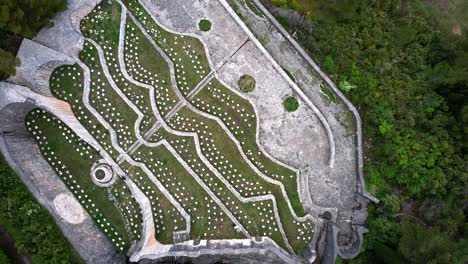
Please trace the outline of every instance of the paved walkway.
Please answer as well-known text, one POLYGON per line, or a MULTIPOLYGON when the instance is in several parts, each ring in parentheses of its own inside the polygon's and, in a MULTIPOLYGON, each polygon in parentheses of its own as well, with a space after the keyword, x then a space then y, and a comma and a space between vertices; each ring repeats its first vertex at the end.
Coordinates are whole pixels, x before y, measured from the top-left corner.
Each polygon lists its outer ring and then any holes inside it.
MULTIPOLYGON (((267 182, 275 184, 281 187, 283 196, 287 202, 289 208, 292 214, 296 219, 298 221, 304 221, 308 219, 312 220, 313 219, 309 214, 305 217, 298 217, 295 212, 288 197, 283 184, 279 181, 272 179, 261 172, 250 160, 245 154, 240 143, 222 121, 218 117, 211 115, 199 110, 192 105, 189 101, 190 100, 185 98, 177 87, 177 84, 174 71, 174 66, 172 62, 162 49, 156 44, 148 34, 137 20, 130 14, 134 21, 146 37, 165 59, 170 67, 171 77, 174 89, 181 102, 184 102, 187 107, 194 112, 207 118, 216 121, 230 138, 236 145, 243 158, 252 169, 267 182)), ((194 133, 189 133, 187 134, 183 133, 182 135, 188 135, 194 137, 198 146, 199 144, 198 135, 194 133)), ((175 34, 181 34, 176 32, 173 32, 166 28, 162 25, 158 23, 158 25, 162 27, 166 30, 171 32, 175 34)), ((197 151, 200 157, 203 159, 204 155, 200 152, 197 151)), ((237 95, 242 96, 245 100, 246 98, 236 91, 234 91, 237 95)), ((195 91, 204 87, 199 85, 198 85, 195 91)), ((258 127, 257 130, 257 142, 259 142, 258 137, 258 127)), ((157 24, 157 19, 153 17, 153 19, 157 24)), ((144 7, 145 5, 141 0, 140 2, 144 7)), ((200 38, 195 35, 190 35, 193 37, 200 38)), ((257 125, 258 123, 258 115, 256 112, 257 116, 257 125)), ((203 79, 201 83, 205 82, 203 79)), ((205 159, 208 164, 210 163, 205 159)), ((170 128, 167 126, 168 130, 170 128)), ((172 132, 174 132, 171 128, 172 132)))
MULTIPOLYGON (((144 163, 137 162, 129 156, 141 146, 155 147, 162 146, 168 149, 187 171, 236 225, 240 227, 242 233, 250 239, 250 235, 232 213, 181 157, 173 147, 165 140, 155 143, 148 142, 149 138, 162 127, 170 133, 179 136, 189 136, 194 139, 197 153, 199 157, 203 162, 214 174, 241 202, 246 203, 271 200, 274 206, 274 215, 284 240, 290 251, 294 251, 289 243, 279 216, 276 199, 273 195, 266 195, 254 197, 243 197, 221 174, 208 160, 202 153, 198 134, 173 130, 168 126, 167 121, 174 117, 181 108, 186 107, 199 115, 217 122, 223 130, 235 144, 245 161, 253 171, 269 183, 277 185, 281 188, 283 197, 286 201, 289 209, 296 221, 302 222, 307 220, 316 221, 311 215, 300 217, 296 215, 282 182, 272 179, 260 171, 250 160, 244 152, 240 143, 223 122, 217 117, 199 110, 191 104, 190 100, 196 96, 213 78, 217 78, 217 70, 221 67, 245 44, 249 41, 253 42, 300 97, 314 112, 320 120, 327 133, 330 149, 329 167, 333 167, 335 156, 335 143, 332 132, 328 123, 321 113, 309 99, 287 75, 240 20, 224 0, 218 0, 226 9, 232 17, 246 33, 249 38, 238 50, 233 51, 230 57, 215 68, 205 47, 212 70, 185 98, 177 86, 174 65, 165 52, 158 46, 141 25, 119 0, 122 7, 118 59, 119 65, 125 79, 137 86, 147 89, 150 93, 153 114, 157 117, 157 121, 151 129, 143 135, 140 130, 140 126, 145 116, 139 109, 122 91, 114 81, 107 66, 106 59, 102 47, 91 39, 87 39, 97 49, 104 75, 112 88, 136 114, 138 117, 134 125, 134 132, 138 140, 126 151, 120 147, 115 130, 89 102, 89 98, 91 86, 90 69, 80 61, 75 62, 83 69, 85 80, 83 98, 84 105, 101 124, 110 132, 112 145, 120 155, 115 162, 74 116, 69 104, 51 97, 43 96, 20 89, 23 96, 32 100, 40 107, 54 114, 73 130, 77 135, 101 153, 104 158, 122 178, 127 178, 126 183, 142 209, 143 217, 143 226, 142 239, 134 258, 138 258, 146 254, 151 254, 149 250, 155 254, 164 255, 196 255, 201 253, 191 254, 189 250, 176 253, 169 253, 169 247, 159 244, 154 237, 155 230, 151 205, 149 200, 139 188, 130 180, 119 166, 120 162, 127 161, 132 165, 141 168, 164 195, 177 209, 186 220, 186 232, 190 234, 191 222, 190 216, 167 189, 161 184, 144 163), (135 80, 128 74, 124 60, 124 40, 127 15, 133 20, 153 46, 165 60, 170 70, 172 86, 180 102, 163 118, 157 109, 154 87, 142 83, 135 80)), ((254 104, 254 109, 257 116, 257 129, 256 138, 259 143, 258 114, 254 104)), ((233 89, 229 88, 238 95, 252 103, 248 98, 233 89)), ((259 144, 260 150, 272 160, 276 162, 259 144)), ((253 247, 245 247, 246 252, 260 249, 253 247)), ((278 162, 280 164, 293 170, 298 174, 297 170, 285 164, 278 162)), ((276 247, 280 257, 286 254, 276 247)), ((231 250, 227 248, 216 252, 227 251, 231 250)), ((186 34, 193 37, 200 38, 192 34, 186 34)), ((144 1, 139 2, 145 7, 144 1)), ((246 239, 243 243, 250 240, 246 239)))
MULTIPOLYGON (((284 239, 290 250, 293 251, 284 232, 279 214, 278 215, 276 201, 274 195, 268 195, 261 197, 244 198, 231 186, 209 162, 202 154, 197 133, 191 133, 175 131, 168 126, 158 111, 155 100, 153 87, 136 81, 130 77, 126 70, 125 64, 123 60, 123 51, 126 17, 127 12, 156 50, 163 56, 170 68, 171 79, 174 89, 181 103, 176 106, 170 113, 169 118, 176 114, 179 109, 186 106, 193 111, 205 117, 216 121, 229 136, 231 140, 235 143, 244 159, 255 172, 268 182, 275 184, 280 186, 284 197, 292 214, 297 221, 314 220, 310 215, 303 217, 297 217, 282 183, 272 179, 265 175, 255 166, 252 163, 244 153, 240 144, 220 119, 199 110, 192 106, 188 99, 184 97, 177 87, 174 66, 172 62, 162 49, 158 46, 141 25, 125 7, 119 2, 123 7, 121 21, 119 45, 119 63, 125 78, 136 85, 146 88, 150 90, 152 109, 158 120, 151 130, 144 136, 149 138, 156 132, 158 128, 163 127, 171 133, 181 136, 190 136, 194 138, 197 146, 197 153, 204 162, 215 174, 219 179, 223 181, 239 200, 244 202, 261 201, 267 199, 272 201, 274 205, 275 217, 277 221, 284 239)), ((135 133, 138 138, 138 143, 133 145, 131 149, 132 152, 136 151, 140 145, 146 145, 151 147, 155 147, 161 144, 166 146, 184 167, 207 192, 214 201, 218 204, 234 223, 239 226, 244 234, 249 237, 248 233, 233 215, 191 169, 169 144, 165 141, 157 143, 149 143, 142 137, 139 130, 139 126, 144 116, 139 110, 125 95, 114 82, 108 70, 104 54, 101 47, 97 43, 92 40, 88 39, 97 49, 105 75, 112 87, 133 111, 138 115, 138 119, 135 125, 135 133)), ((124 156, 124 159, 134 165, 140 166, 150 177, 153 182, 159 187, 161 187, 154 176, 143 164, 139 164, 133 161, 126 152, 119 147, 116 138, 115 132, 93 108, 88 103, 87 107, 111 133, 112 145, 117 149, 120 154, 120 162, 124 156)), ((213 78, 214 72, 211 72, 190 92, 188 98, 193 97, 213 78)), ((183 215, 185 213, 178 203, 174 204, 183 215)), ((86 82, 89 83, 89 72, 85 70, 88 74, 85 74, 86 82)), ((85 85, 85 90, 89 90, 89 85, 85 85)))
POLYGON ((251 0, 261 11, 267 18, 275 27, 288 42, 293 46, 300 55, 319 75, 332 89, 333 91, 352 113, 354 118, 354 122, 356 127, 355 133, 357 160, 357 167, 360 184, 358 189, 370 200, 377 203, 379 200, 365 190, 365 182, 363 176, 363 165, 362 142, 362 122, 359 113, 355 107, 344 95, 336 86, 331 80, 312 59, 303 48, 299 45, 295 39, 291 37, 287 31, 283 27, 260 2, 259 0, 251 0))
MULTIPOLYGON (((337 146, 338 153, 348 153, 346 149, 355 152, 338 158, 336 161, 339 167, 348 162, 347 167, 349 171, 354 168, 353 173, 346 176, 347 178, 352 179, 353 183, 348 185, 350 195, 341 195, 340 199, 352 201, 344 205, 350 208, 348 211, 342 205, 337 216, 333 221, 339 224, 340 233, 348 232, 345 225, 352 226, 349 231, 354 232, 358 234, 357 240, 362 242, 362 232, 364 229, 362 225, 365 218, 357 215, 366 214, 366 206, 358 210, 353 209, 353 204, 358 202, 365 204, 370 201, 379 202, 376 198, 369 194, 365 189, 365 184, 362 175, 362 137, 361 121, 356 108, 352 105, 335 85, 300 46, 288 33, 281 25, 258 0, 252 0, 252 3, 260 10, 262 17, 257 16, 250 12, 242 12, 243 18, 247 20, 251 30, 258 36, 259 34, 269 39, 264 45, 276 60, 293 73, 299 85, 307 94, 313 98, 320 98, 321 90, 319 85, 311 85, 310 80, 304 76, 312 75, 305 70, 312 69, 313 71, 312 78, 324 83, 335 95, 338 101, 329 106, 319 102, 318 106, 331 121, 333 131, 338 135, 337 146), (342 141, 348 136, 343 137, 339 127, 341 122, 333 122, 334 115, 343 111, 348 112, 353 118, 354 126, 352 131, 348 132, 353 141, 342 141), (268 29, 268 34, 265 33, 265 29, 268 29), (292 59, 295 63, 289 63, 292 59)), ((359 249, 352 254, 346 254, 345 258, 351 258, 358 255, 359 249)), ((336 173, 338 178, 342 173, 338 171, 336 173)), ((242 7, 243 11, 250 9, 242 7)))

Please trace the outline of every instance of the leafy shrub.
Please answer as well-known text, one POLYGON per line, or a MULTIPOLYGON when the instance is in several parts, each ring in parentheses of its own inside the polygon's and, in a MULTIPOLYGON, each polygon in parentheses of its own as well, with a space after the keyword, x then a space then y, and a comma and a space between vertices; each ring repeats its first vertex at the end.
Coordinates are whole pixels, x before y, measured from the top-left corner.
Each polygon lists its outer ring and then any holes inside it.
POLYGON ((347 93, 356 88, 356 86, 352 84, 345 80, 343 80, 339 82, 339 88, 343 91, 347 93))
POLYGON ((325 57, 325 60, 323 64, 325 71, 329 73, 334 73, 337 69, 337 67, 333 59, 330 55, 329 55, 325 57))
POLYGON ((199 23, 199 29, 202 31, 206 32, 211 30, 212 24, 209 20, 205 19, 202 19, 199 23))
POLYGON ((10 263, 10 261, 3 251, 0 248, 0 264, 5 264, 10 263))
POLYGON ((299 10, 301 9, 301 5, 295 0, 273 0, 271 1, 273 5, 283 8, 299 10))
POLYGON ((291 97, 288 97, 284 100, 283 105, 287 112, 292 112, 296 111, 299 107, 299 103, 297 99, 293 96, 289 96, 291 97))

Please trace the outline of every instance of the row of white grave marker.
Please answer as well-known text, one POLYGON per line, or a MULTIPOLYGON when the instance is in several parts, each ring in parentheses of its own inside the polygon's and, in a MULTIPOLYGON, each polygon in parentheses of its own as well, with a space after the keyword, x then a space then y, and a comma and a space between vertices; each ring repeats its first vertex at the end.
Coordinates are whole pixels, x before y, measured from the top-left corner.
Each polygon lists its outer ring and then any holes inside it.
MULTIPOLYGON (((190 132, 196 132, 199 136, 200 142, 200 146, 204 155, 217 170, 240 192, 242 196, 248 197, 265 195, 269 193, 266 189, 257 182, 251 179, 259 176, 254 175, 243 175, 237 169, 239 164, 234 164, 223 155, 236 155, 236 153, 226 153, 222 154, 214 140, 215 135, 211 132, 213 128, 201 121, 182 116, 179 111, 174 117, 169 124, 175 129, 178 130, 190 132)), ((219 129, 219 133, 223 133, 225 132, 219 129)))
POLYGON ((168 160, 159 160, 163 145, 157 149, 149 148, 140 149, 133 155, 136 161, 145 163, 148 168, 161 183, 181 205, 188 214, 191 215, 192 223, 192 230, 197 228, 193 226, 200 225, 206 227, 203 234, 198 234, 198 239, 211 238, 221 238, 229 234, 220 233, 217 226, 221 218, 223 223, 228 220, 224 213, 219 207, 199 185, 187 171, 181 166, 175 166, 178 161, 173 157, 168 160))
POLYGON ((245 210, 244 206, 227 188, 224 184, 220 182, 212 172, 203 164, 195 150, 193 139, 183 138, 181 139, 172 139, 169 142, 192 169, 202 179, 233 214, 243 225, 246 229, 251 231, 254 230, 256 235, 267 236, 272 236, 273 232, 277 232, 278 230, 272 209, 267 210, 268 205, 272 205, 267 202, 263 203, 263 202, 252 203, 260 214, 254 215, 255 219, 252 219, 252 215, 244 211, 245 210), (262 223, 261 225, 254 224, 257 222, 262 223), (239 208, 240 205, 243 208, 239 208))
MULTIPOLYGON (((181 37, 174 36, 173 39, 166 39, 167 35, 162 33, 155 27, 148 28, 151 24, 151 18, 146 17, 142 12, 138 14, 143 18, 142 24, 147 27, 147 30, 164 50, 174 64, 176 72, 176 77, 178 85, 184 94, 187 94, 193 87, 189 85, 189 81, 186 71, 186 56, 190 60, 191 73, 196 73, 200 80, 205 76, 207 72, 197 55, 196 51, 181 37), (179 42, 185 43, 180 50, 179 42), (171 40, 174 45, 170 45, 171 40)), ((139 64, 140 57, 137 42, 140 38, 135 36, 133 32, 137 28, 127 26, 127 30, 130 34, 127 33, 125 58, 127 67, 134 78, 142 82, 154 84, 159 83, 158 76, 152 74, 139 64)), ((202 100, 197 98, 196 105, 211 114, 215 115, 219 114, 221 119, 231 130, 236 135, 245 133, 235 121, 225 113, 221 107, 207 104, 202 100)), ((255 119, 255 115, 249 113, 227 95, 218 89, 209 86, 208 89, 213 92, 215 98, 219 99, 241 116, 249 128, 252 123, 248 119, 255 119)), ((223 157, 214 144, 212 138, 210 143, 205 143, 206 148, 209 152, 206 157, 211 159, 212 163, 216 166, 226 164, 222 169, 232 169, 233 173, 232 178, 236 178, 236 169, 227 161, 223 161, 223 157)), ((259 195, 267 193, 253 192, 257 187, 258 182, 242 183, 246 181, 242 175, 238 175, 240 179, 234 180, 234 186, 238 188, 246 186, 247 191, 252 191, 251 196, 259 195)), ((169 101, 167 95, 171 89, 167 88, 163 93, 157 94, 157 99, 163 102, 157 102, 163 105, 169 101)), ((261 219, 261 222, 266 222, 271 229, 270 221, 275 222, 272 215, 267 220, 261 219)), ((180 128, 186 129, 193 124, 192 123, 182 123, 180 128)), ((263 164, 257 161, 253 160, 254 164, 262 168, 263 164)), ((189 165, 196 165, 191 163, 196 160, 186 160, 189 165)), ((248 149, 247 155, 252 156, 252 150, 248 149)), ((266 210, 258 206, 258 210, 266 210)), ((109 62, 114 58, 108 57, 109 62)), ((208 136, 213 136, 210 131, 208 136)), ((179 151, 184 151, 182 146, 179 151)), ((132 97, 132 101, 138 100, 132 97)), ((175 103, 175 100, 169 103, 175 103)), ((186 148, 185 152, 189 151, 186 148)), ((230 178, 229 175, 225 178, 230 178)), ((214 189, 214 186, 209 187, 214 189)), ((115 78, 119 76, 112 76, 115 78)), ((164 84, 162 80, 161 84, 164 84)), ((164 110, 170 110, 169 108, 164 110)))
POLYGON ((175 34, 162 29, 140 5, 137 1, 131 1, 128 5, 131 12, 135 15, 146 31, 153 39, 159 47, 163 50, 173 63, 175 70, 175 76, 178 87, 185 96, 210 72, 210 67, 205 56, 205 50, 199 40, 193 37, 175 34))
MULTIPOLYGON (((107 130, 100 125, 96 121, 85 108, 82 101, 83 85, 83 81, 81 77, 81 71, 78 65, 64 65, 57 69, 53 74, 51 78, 50 85, 52 93, 60 99, 68 102, 72 107, 74 113, 78 120, 85 126, 92 135, 111 156, 116 153, 115 152, 108 139, 109 135, 107 130)), ((93 100, 90 103, 94 104, 97 102, 93 100)))
POLYGON ((110 85, 108 81, 104 75, 97 55, 97 51, 93 45, 85 41, 85 47, 81 54, 84 61, 90 69, 91 75, 90 97, 92 105, 97 111, 110 125, 115 131, 117 135, 118 143, 123 149, 128 149, 137 139, 133 129, 137 119, 136 113, 130 108, 110 85), (96 63, 92 63, 95 59, 96 63))
POLYGON ((125 51, 124 55, 126 67, 130 76, 134 79, 142 83, 153 86, 155 91, 155 97, 158 109, 161 115, 164 116, 174 108, 178 101, 178 99, 171 87, 171 83, 166 81, 170 79, 168 65, 164 59, 151 47, 152 50, 144 50, 137 48, 143 44, 143 42, 148 42, 138 28, 136 28, 130 19, 126 26, 125 45, 125 51), (152 69, 151 65, 142 65, 141 58, 148 56, 152 59, 147 58, 143 61, 151 61, 151 63, 167 68, 166 72, 156 72, 157 69, 152 69))
POLYGON ((170 209, 163 207, 160 199, 165 199, 165 197, 162 197, 162 193, 158 190, 156 186, 148 177, 143 171, 139 170, 138 171, 134 171, 129 175, 132 179, 139 187, 149 199, 151 204, 154 224, 155 224, 155 229, 157 234, 163 236, 172 240, 172 232, 180 230, 183 230, 186 226, 185 220, 180 214, 174 206, 171 206, 170 209), (169 223, 170 220, 173 223, 169 223))
MULTIPOLYGON (((45 122, 51 126, 55 126, 62 132, 61 135, 66 139, 68 144, 73 145, 75 153, 67 153, 71 156, 77 155, 83 159, 96 160, 98 156, 93 155, 94 151, 92 151, 91 147, 85 143, 79 138, 66 126, 60 123, 57 119, 53 118, 43 110, 37 110, 32 113, 32 118, 27 121, 26 125, 28 129, 35 138, 38 143, 44 157, 62 180, 67 186, 77 199, 96 222, 101 229, 109 238, 113 242, 115 246, 121 250, 128 246, 125 241, 124 234, 119 233, 112 225, 110 221, 103 214, 100 209, 99 201, 95 200, 94 196, 85 186, 81 186, 78 182, 86 181, 91 182, 89 174, 88 179, 76 178, 81 176, 76 176, 77 171, 70 171, 67 166, 55 152, 51 148, 47 138, 53 135, 45 135, 40 126, 45 122)), ((86 172, 86 167, 82 169, 86 172)), ((92 169, 89 166, 89 171, 92 169)))

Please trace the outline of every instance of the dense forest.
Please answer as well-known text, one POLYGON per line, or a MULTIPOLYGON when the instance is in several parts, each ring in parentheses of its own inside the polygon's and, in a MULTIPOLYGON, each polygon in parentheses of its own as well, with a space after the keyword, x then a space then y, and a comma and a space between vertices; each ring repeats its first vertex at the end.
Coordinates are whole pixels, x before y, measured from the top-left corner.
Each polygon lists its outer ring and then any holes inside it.
MULTIPOLYGON (((69 244, 52 218, 48 213, 34 198, 20 179, 8 166, 0 156, 0 225, 6 228, 9 235, 15 242, 15 247, 19 254, 26 256, 33 263, 82 263, 81 259, 69 244)), ((23 38, 32 38, 42 27, 51 25, 50 19, 59 11, 66 8, 66 0, 0 0, 0 80, 15 74, 15 67, 20 63, 15 57, 20 44, 23 38)), ((9 263, 14 260, 9 259, 0 247, 0 263, 9 263)))
POLYGON ((468 2, 458 0, 450 1, 348 0, 325 1, 315 0, 273 0, 266 3, 278 18, 309 52, 345 94, 358 108, 363 120, 365 143, 365 175, 369 191, 380 199, 380 203, 371 205, 369 209, 368 227, 370 231, 366 236, 362 255, 348 263, 468 263, 467 219, 468 195, 466 161, 468 107, 466 106, 468 90, 468 2), (283 12, 274 12, 281 8, 283 12))
MULTIPOLYGON (((15 242, 15 247, 19 253, 26 256, 34 263, 82 263, 78 255, 69 244, 52 218, 49 214, 35 199, 19 178, 8 166, 3 160, 0 160, 0 224, 6 228, 9 234, 15 242)), ((2 259, 6 257, 0 254, 0 264, 2 259)))

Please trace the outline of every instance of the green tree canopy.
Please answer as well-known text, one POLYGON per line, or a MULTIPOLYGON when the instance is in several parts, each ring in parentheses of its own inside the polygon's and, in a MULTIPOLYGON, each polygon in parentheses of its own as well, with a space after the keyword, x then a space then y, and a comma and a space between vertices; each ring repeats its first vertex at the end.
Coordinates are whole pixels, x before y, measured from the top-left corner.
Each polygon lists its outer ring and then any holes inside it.
POLYGON ((65 238, 51 216, 48 213, 34 198, 23 184, 19 178, 0 157, 0 221, 5 227, 12 238, 19 253, 29 256, 33 263, 82 263, 80 258, 65 238))
POLYGON ((10 261, 3 251, 0 248, 0 264, 6 264, 10 263, 10 261))
POLYGON ((22 38, 33 38, 39 30, 45 26, 50 25, 50 21, 54 16, 58 12, 66 9, 67 4, 67 0, 0 0, 0 81, 15 73, 15 67, 19 65, 19 61, 15 59, 15 54, 22 38))
MULTIPOLYGON (((465 154, 467 150, 468 98, 468 1, 442 1, 435 8, 428 3, 433 1, 413 1, 391 0, 383 1, 361 0, 344 0, 328 1, 316 0, 322 2, 306 17, 306 21, 298 26, 292 25, 300 43, 309 50, 311 54, 338 86, 359 110, 363 121, 365 156, 365 173, 368 189, 382 201, 378 205, 370 205, 368 222, 369 230, 363 249, 364 253, 350 263, 466 263, 466 222, 468 178, 465 154), (450 10, 442 9, 452 5, 450 10)), ((289 21, 282 16, 281 21, 289 21)))
POLYGON ((2 0, 0 3, 0 29, 10 31, 28 38, 32 38, 40 29, 48 24, 50 19, 58 12, 64 10, 68 3, 64 0, 2 0))
POLYGON ((15 75, 16 73, 15 67, 19 65, 19 60, 9 52, 6 51, 0 48, 0 76, 2 75, 6 76, 11 75, 15 75))
POLYGON ((467 241, 462 241, 457 244, 450 240, 447 234, 441 232, 436 228, 429 229, 417 224, 409 222, 404 222, 402 225, 402 235, 399 247, 402 254, 413 263, 422 264, 440 264, 444 263, 449 264, 465 264, 468 260, 468 255, 466 251, 468 247, 467 241))

